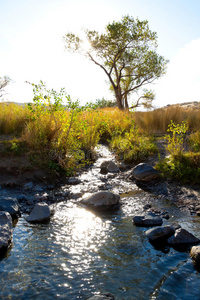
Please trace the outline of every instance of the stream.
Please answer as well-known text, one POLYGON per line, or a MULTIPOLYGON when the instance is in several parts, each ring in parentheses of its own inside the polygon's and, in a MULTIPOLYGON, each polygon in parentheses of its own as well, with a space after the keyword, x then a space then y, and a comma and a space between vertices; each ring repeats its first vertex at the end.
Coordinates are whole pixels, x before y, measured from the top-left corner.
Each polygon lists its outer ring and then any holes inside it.
MULTIPOLYGON (((52 204, 55 212, 48 224, 30 224, 25 219, 25 213, 20 217, 13 230, 13 245, 6 255, 0 262, 0 299, 40 299, 44 300, 57 299, 87 299, 96 294, 108 292, 114 295, 117 300, 150 299, 181 300, 200 299, 200 273, 195 269, 188 252, 179 252, 172 248, 164 247, 158 250, 150 243, 145 235, 146 228, 134 226, 132 216, 144 214, 144 205, 151 204, 154 210, 168 212, 169 220, 163 219, 163 225, 177 223, 200 239, 200 226, 199 217, 191 215, 185 211, 181 211, 171 202, 166 199, 161 200, 154 195, 144 191, 132 182, 126 182, 121 174, 110 174, 104 175, 100 173, 100 166, 103 161, 115 158, 104 145, 98 148, 99 157, 92 167, 79 176, 80 183, 75 185, 64 185, 52 193, 61 194, 69 190, 71 194, 78 196, 66 201, 62 201, 52 204), (83 194, 96 192, 100 190, 109 190, 115 193, 120 193, 121 199, 121 205, 117 211, 95 213, 86 209, 78 204, 79 197, 83 194)), ((1 193, 14 193, 14 190, 2 189, 1 193)))

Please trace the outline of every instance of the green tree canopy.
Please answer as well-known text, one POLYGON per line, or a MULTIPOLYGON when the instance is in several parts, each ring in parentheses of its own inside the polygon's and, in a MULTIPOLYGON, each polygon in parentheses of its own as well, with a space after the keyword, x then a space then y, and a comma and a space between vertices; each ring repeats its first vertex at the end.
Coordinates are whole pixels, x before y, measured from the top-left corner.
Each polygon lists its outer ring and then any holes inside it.
POLYGON ((119 109, 129 109, 128 99, 133 92, 137 95, 140 90, 140 95, 133 106, 134 107, 138 106, 142 98, 143 100, 143 105, 147 104, 149 106, 154 97, 154 92, 145 90, 143 94, 141 94, 141 88, 153 82, 165 73, 166 65, 168 61, 166 60, 156 52, 157 46, 157 35, 149 29, 148 21, 140 21, 129 16, 124 16, 120 22, 114 22, 107 25, 105 33, 99 33, 96 31, 85 30, 86 39, 90 45, 90 50, 84 50, 84 40, 81 39, 73 33, 67 33, 64 37, 65 45, 66 49, 84 54, 93 62, 103 70, 109 79, 111 89, 114 93, 119 109))

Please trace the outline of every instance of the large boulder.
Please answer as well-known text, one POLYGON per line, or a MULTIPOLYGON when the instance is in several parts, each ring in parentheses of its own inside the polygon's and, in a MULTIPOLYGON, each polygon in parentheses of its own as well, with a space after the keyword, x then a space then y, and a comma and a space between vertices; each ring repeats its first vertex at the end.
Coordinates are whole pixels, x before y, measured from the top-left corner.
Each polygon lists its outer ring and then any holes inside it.
POLYGON ((193 246, 190 251, 190 254, 195 264, 196 265, 200 266, 200 246, 193 246))
POLYGON ((103 174, 105 174, 109 172, 112 173, 117 173, 119 172, 119 168, 116 163, 115 163, 112 161, 104 161, 101 165, 101 167, 100 165, 101 171, 99 171, 103 174))
POLYGON ((115 299, 113 295, 110 293, 102 293, 104 294, 95 295, 89 298, 88 300, 114 300, 115 299))
POLYGON ((186 230, 181 228, 180 228, 176 230, 173 236, 172 236, 168 239, 168 243, 173 246, 183 246, 192 245, 196 245, 200 243, 200 240, 197 238, 192 234, 186 230))
POLYGON ((36 204, 30 214, 26 219, 28 222, 35 223, 44 223, 50 220, 51 212, 49 206, 45 202, 41 202, 36 204))
POLYGON ((10 244, 12 240, 12 231, 13 233, 12 220, 11 215, 7 212, 3 211, 0 211, 0 253, 4 252, 10 244))
POLYGON ((165 225, 167 226, 164 226, 153 228, 150 229, 145 232, 146 235, 151 242, 155 242, 164 241, 166 240, 175 233, 175 231, 173 227, 169 225, 165 225))
POLYGON ((16 198, 6 197, 0 197, 0 211, 5 211, 9 213, 13 218, 18 217, 20 215, 19 208, 19 204, 17 199, 16 198))
POLYGON ((136 226, 146 227, 161 226, 163 222, 162 218, 153 214, 148 214, 144 216, 137 216, 133 217, 133 221, 136 226))
POLYGON ((145 163, 141 163, 134 167, 131 173, 132 176, 138 181, 150 181, 158 178, 160 175, 158 171, 152 167, 145 163))
POLYGON ((81 200, 81 203, 91 208, 95 209, 99 209, 99 210, 103 209, 107 209, 112 208, 118 205, 119 205, 120 197, 120 196, 111 192, 107 191, 101 191, 96 193, 95 193, 81 200))

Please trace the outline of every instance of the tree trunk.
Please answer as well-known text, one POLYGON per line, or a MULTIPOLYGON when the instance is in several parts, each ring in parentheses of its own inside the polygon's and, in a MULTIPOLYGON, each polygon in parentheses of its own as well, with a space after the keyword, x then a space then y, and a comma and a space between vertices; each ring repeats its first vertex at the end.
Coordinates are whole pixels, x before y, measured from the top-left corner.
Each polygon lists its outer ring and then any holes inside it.
POLYGON ((120 110, 124 110, 125 108, 123 103, 123 99, 121 94, 117 88, 115 88, 115 94, 118 106, 118 107, 120 110))
POLYGON ((125 99, 125 109, 128 110, 129 110, 128 99, 127 95, 126 93, 124 97, 125 99))

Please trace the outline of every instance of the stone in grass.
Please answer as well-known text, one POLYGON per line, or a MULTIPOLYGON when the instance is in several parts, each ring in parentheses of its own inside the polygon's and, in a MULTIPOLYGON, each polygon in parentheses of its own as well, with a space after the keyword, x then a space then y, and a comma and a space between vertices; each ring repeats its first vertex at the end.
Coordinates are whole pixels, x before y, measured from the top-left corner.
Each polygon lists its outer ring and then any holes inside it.
POLYGON ((132 169, 131 175, 138 181, 150 181, 156 179, 160 176, 160 174, 157 170, 145 163, 141 163, 137 165, 132 169))
POLYGON ((200 240, 197 238, 192 234, 186 230, 182 228, 180 228, 176 230, 173 236, 172 236, 168 239, 168 243, 173 246, 183 246, 192 245, 196 245, 200 243, 200 240))
POLYGON ((144 216, 137 216, 133 217, 133 221, 136 226, 147 227, 157 226, 161 226, 163 222, 162 218, 158 216, 157 216, 154 214, 148 214, 144 216))
POLYGON ((114 300, 115 299, 113 295, 110 293, 102 293, 104 294, 95 295, 89 298, 88 300, 114 300))
POLYGON ((51 212, 49 206, 45 202, 41 202, 36 204, 30 214, 26 219, 28 222, 35 223, 44 223, 49 221, 51 214, 51 212))
POLYGON ((91 208, 99 210, 112 208, 118 205, 119 205, 120 196, 111 192, 107 191, 102 191, 93 194, 88 197, 81 200, 80 202, 85 205, 91 208))
POLYGON ((10 244, 12 240, 12 231, 13 233, 12 224, 12 220, 11 216, 8 212, 2 211, 0 211, 0 253, 2 253, 7 249, 10 244))
POLYGON ((155 242, 164 241, 166 240, 175 233, 175 231, 173 227, 169 225, 165 225, 167 226, 164 226, 152 228, 146 231, 145 233, 148 238, 151 242, 155 242))

